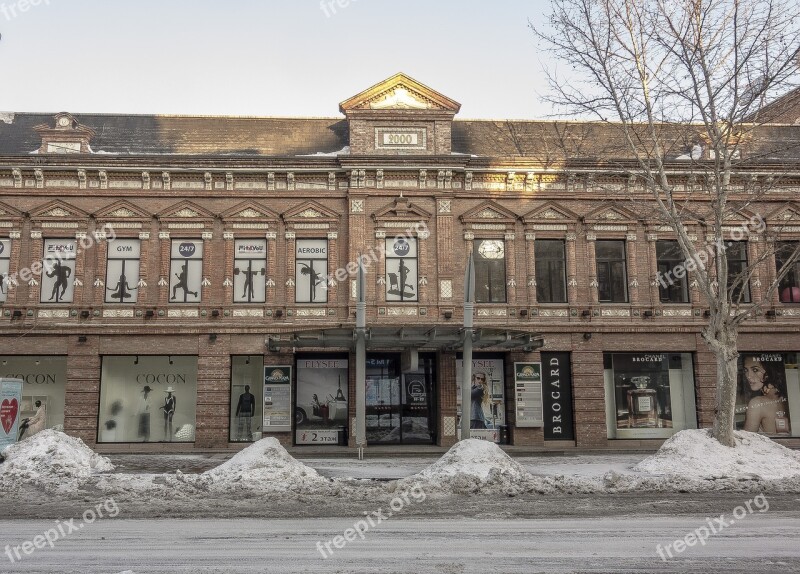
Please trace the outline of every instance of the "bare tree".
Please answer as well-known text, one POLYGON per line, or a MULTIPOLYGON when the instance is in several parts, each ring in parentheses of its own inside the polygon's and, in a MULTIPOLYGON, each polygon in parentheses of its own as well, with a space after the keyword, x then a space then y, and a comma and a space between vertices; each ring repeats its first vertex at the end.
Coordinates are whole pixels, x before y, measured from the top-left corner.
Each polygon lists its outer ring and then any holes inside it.
MULTIPOLYGON (((570 70, 567 77, 546 69, 551 89, 546 99, 571 115, 602 120, 617 129, 629 160, 627 172, 635 177, 650 213, 674 230, 690 270, 709 306, 711 318, 701 334, 715 356, 717 365, 717 408, 712 435, 724 445, 734 446, 735 410, 738 359, 737 338, 741 323, 761 312, 761 304, 744 303, 745 287, 759 266, 766 268, 766 254, 735 273, 729 273, 725 227, 736 213, 754 204, 765 187, 731 185, 761 160, 775 155, 759 113, 769 101, 792 88, 800 43, 797 6, 781 0, 552 0, 550 29, 532 29, 545 48, 570 70), (712 240, 710 249, 695 243, 684 225, 699 220, 712 240), (685 185, 690 172, 698 185, 685 185), (687 146, 684 152, 677 156, 675 147, 687 146)), ((764 301, 769 301, 800 252, 796 247, 766 290, 764 301)), ((751 223, 760 228, 763 219, 751 223)))

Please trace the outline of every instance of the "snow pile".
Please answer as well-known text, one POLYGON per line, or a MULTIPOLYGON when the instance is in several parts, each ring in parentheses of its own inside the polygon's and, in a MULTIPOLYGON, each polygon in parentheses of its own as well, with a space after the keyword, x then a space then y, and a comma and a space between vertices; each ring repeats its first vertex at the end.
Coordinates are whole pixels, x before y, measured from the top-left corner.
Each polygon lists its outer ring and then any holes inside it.
POLYGON ((476 439, 467 439, 457 443, 440 459, 417 474, 398 481, 398 485, 404 487, 419 487, 426 491, 439 491, 447 493, 472 493, 477 492, 510 494, 519 493, 529 489, 529 483, 533 477, 518 463, 511 458, 497 445, 488 441, 476 439))
POLYGON ((711 480, 730 478, 737 479, 774 480, 800 478, 800 453, 795 452, 759 434, 747 432, 735 432, 736 448, 726 447, 713 438, 709 430, 685 430, 676 434, 666 442, 656 454, 649 457, 634 467, 634 471, 658 475, 677 475, 684 479, 711 480))
POLYGON ((114 467, 108 459, 95 453, 79 439, 54 430, 46 430, 9 447, 4 452, 7 461, 0 465, 0 492, 10 492, 28 485, 38 486, 48 492, 67 492, 76 490, 95 473, 113 471, 114 467))
POLYGON ((200 476, 209 481, 208 490, 226 492, 238 490, 248 490, 264 492, 284 491, 288 490, 308 492, 324 490, 330 485, 330 481, 320 475, 313 469, 298 461, 291 456, 275 437, 268 437, 257 442, 235 455, 230 460, 200 476))
POLYGON ((0 122, 2 122, 6 124, 13 124, 15 117, 15 113, 13 112, 0 112, 0 122))

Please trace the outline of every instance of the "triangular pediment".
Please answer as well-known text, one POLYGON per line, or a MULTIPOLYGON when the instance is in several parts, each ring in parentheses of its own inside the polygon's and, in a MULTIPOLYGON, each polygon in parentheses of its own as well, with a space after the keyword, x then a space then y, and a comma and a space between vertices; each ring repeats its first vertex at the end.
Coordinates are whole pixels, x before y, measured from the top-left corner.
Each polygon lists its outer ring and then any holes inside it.
POLYGON ((59 200, 55 200, 31 211, 31 218, 35 220, 82 220, 88 218, 87 213, 73 206, 59 200))
POLYGON ((95 213, 95 217, 99 220, 124 220, 128 219, 139 220, 146 220, 151 218, 151 215, 132 203, 123 200, 114 203, 102 209, 95 213))
POLYGON ((0 219, 7 221, 21 219, 23 216, 22 212, 4 203, 0 202, 0 219))
POLYGON ((184 201, 172 206, 158 214, 158 218, 164 220, 212 220, 216 216, 202 207, 189 201, 184 201))
POLYGON ((373 215, 373 219, 377 221, 395 220, 424 221, 430 220, 432 214, 413 203, 406 198, 398 198, 392 203, 381 209, 373 215))
POLYGON ((340 104, 340 110, 344 113, 354 110, 416 110, 445 111, 456 113, 460 110, 461 105, 453 100, 404 74, 400 73, 377 84, 340 104))
POLYGON ((230 209, 222 213, 222 219, 226 221, 260 221, 269 220, 274 221, 278 219, 278 215, 270 210, 252 201, 247 201, 237 205, 230 209))
POLYGON ((339 220, 339 214, 329 209, 314 201, 308 201, 282 214, 282 218, 287 221, 327 222, 339 220))
POLYGON ((492 201, 486 201, 463 214, 461 217, 462 222, 481 223, 500 223, 504 224, 513 223, 517 220, 517 215, 513 212, 492 201))
POLYGON ((604 205, 586 214, 585 221, 596 223, 615 223, 619 222, 626 223, 635 222, 638 218, 634 213, 620 206, 610 206, 604 205))
POLYGON ((800 223, 800 205, 794 202, 790 202, 785 204, 767 216, 767 220, 781 224, 790 223, 795 224, 800 223))
POLYGON ((543 221, 554 222, 556 221, 565 223, 570 222, 577 222, 579 218, 576 214, 567 209, 552 202, 549 202, 536 208, 522 217, 523 221, 528 222, 534 221, 539 222, 543 221))

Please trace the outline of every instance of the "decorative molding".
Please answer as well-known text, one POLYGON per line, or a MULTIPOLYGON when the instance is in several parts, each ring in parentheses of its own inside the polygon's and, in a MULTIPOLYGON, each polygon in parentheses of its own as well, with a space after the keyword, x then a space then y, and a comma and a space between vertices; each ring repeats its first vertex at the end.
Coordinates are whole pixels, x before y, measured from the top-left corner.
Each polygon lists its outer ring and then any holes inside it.
POLYGON ((456 421, 455 417, 446 417, 448 416, 442 418, 443 424, 443 436, 447 437, 451 437, 456 436, 456 421))
POLYGON ((630 309, 601 309, 601 317, 614 317, 621 318, 625 317, 626 318, 631 316, 631 312, 630 309))
POLYGON ((150 238, 150 232, 140 232, 139 235, 139 239, 142 240, 149 240, 150 238))
POLYGON ((327 309, 305 308, 300 309, 295 309, 295 316, 300 317, 327 317, 327 309))
POLYGON ((338 238, 338 232, 329 232, 327 235, 328 240, 337 240, 338 238))
POLYGON ((170 232, 166 232, 163 231, 159 232, 159 239, 162 240, 169 240, 170 238, 170 232))
POLYGON ((264 318, 264 309, 234 309, 232 313, 232 317, 243 318, 264 318))
POLYGON ((476 238, 475 237, 474 233, 470 232, 465 232, 464 235, 464 239, 467 241, 472 241, 476 238))
POLYGON ((167 315, 170 318, 199 318, 199 309, 169 309, 167 315))
POLYGON ((134 309, 104 309, 102 316, 105 318, 134 318, 134 309))
POLYGON ((541 317, 568 317, 570 312, 566 309, 540 309, 537 314, 541 317))
POLYGON ((213 239, 213 232, 208 231, 204 231, 201 235, 201 238, 205 241, 209 241, 213 239))
POLYGON ((42 238, 42 231, 31 231, 30 234, 30 238, 33 240, 41 240, 42 238))
POLYGON ((452 299, 453 295, 453 281, 448 279, 446 280, 440 280, 440 299, 447 300, 452 299))
POLYGON ((286 232, 285 235, 285 239, 289 241, 293 241, 296 240, 296 233, 292 232, 286 232))
POLYGON ((360 214, 365 212, 365 199, 353 199, 351 202, 351 213, 360 214))
POLYGON ((438 212, 441 214, 450 214, 452 211, 452 201, 448 199, 446 200, 440 200, 438 203, 438 212))
POLYGON ((405 316, 407 317, 418 316, 418 309, 415 307, 387 307, 386 311, 388 316, 405 316))
POLYGON ((37 317, 41 319, 68 319, 70 316, 70 311, 65 309, 64 310, 58 309, 60 310, 42 310, 38 311, 37 317))
POLYGON ((477 309, 477 317, 507 317, 507 311, 504 307, 503 309, 477 309))
POLYGON ((663 317, 692 317, 693 313, 691 309, 663 309, 661 313, 663 317))
POLYGON ((223 235, 223 239, 226 241, 231 241, 235 239, 235 234, 232 232, 224 232, 223 235))

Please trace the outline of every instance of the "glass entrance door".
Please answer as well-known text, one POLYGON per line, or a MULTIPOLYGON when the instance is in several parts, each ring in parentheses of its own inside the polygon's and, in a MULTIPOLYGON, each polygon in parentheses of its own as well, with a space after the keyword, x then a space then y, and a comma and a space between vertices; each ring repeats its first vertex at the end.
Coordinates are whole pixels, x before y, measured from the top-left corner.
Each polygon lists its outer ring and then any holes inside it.
POLYGON ((366 431, 368 444, 434 444, 436 439, 435 366, 435 355, 420 355, 418 372, 400 374, 400 356, 393 354, 368 356, 366 367, 366 431))

